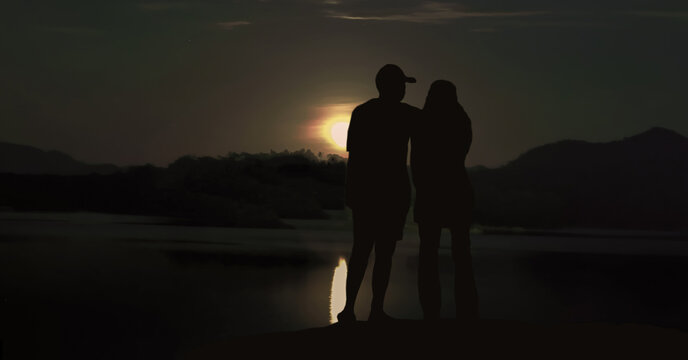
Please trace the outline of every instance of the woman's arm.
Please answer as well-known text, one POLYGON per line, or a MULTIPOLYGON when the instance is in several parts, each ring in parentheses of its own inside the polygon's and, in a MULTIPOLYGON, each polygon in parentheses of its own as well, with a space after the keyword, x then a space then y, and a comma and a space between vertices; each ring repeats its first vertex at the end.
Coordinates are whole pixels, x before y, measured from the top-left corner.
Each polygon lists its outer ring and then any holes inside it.
POLYGON ((463 108, 464 107, 461 107, 461 111, 463 119, 465 130, 465 140, 466 138, 464 151, 463 153, 465 159, 469 151, 472 144, 473 137, 472 130, 472 125, 470 117, 467 114, 463 108))

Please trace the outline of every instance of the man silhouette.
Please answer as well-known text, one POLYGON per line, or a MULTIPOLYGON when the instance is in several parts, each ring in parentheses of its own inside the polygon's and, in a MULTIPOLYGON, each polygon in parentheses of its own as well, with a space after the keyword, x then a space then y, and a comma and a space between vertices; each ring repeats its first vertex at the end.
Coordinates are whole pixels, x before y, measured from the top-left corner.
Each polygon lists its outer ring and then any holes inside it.
POLYGON ((417 108, 401 102, 405 94, 406 83, 416 83, 415 79, 405 75, 397 65, 387 64, 378 71, 375 79, 379 97, 370 100, 354 109, 349 126, 347 141, 348 159, 346 181, 346 203, 353 211, 353 246, 349 262, 346 287, 347 298, 344 310, 337 317, 342 323, 355 321, 354 306, 367 266, 371 251, 375 246, 375 262, 372 281, 373 295, 369 321, 392 319, 383 312, 384 299, 391 272, 392 257, 398 240, 402 238, 404 224, 409 209, 411 188, 407 168, 407 154, 411 123, 420 112, 417 108))

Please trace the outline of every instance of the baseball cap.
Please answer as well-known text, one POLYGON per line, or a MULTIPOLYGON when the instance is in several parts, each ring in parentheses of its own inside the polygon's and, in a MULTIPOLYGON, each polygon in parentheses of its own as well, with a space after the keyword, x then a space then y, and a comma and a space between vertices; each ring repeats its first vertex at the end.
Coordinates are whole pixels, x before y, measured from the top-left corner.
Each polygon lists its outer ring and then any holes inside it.
POLYGON ((394 64, 386 64, 379 70, 376 76, 376 84, 380 84, 389 81, 396 81, 401 80, 407 83, 416 83, 416 79, 412 77, 407 77, 403 72, 400 67, 394 64))

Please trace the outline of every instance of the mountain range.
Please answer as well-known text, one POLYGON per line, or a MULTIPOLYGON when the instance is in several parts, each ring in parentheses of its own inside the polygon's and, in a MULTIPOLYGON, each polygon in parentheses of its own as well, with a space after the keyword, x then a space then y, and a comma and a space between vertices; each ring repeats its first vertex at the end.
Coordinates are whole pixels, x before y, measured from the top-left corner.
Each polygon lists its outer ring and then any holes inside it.
POLYGON ((476 193, 476 218, 487 224, 530 226, 535 225, 567 226, 584 227, 685 228, 688 223, 688 138, 668 129, 656 127, 642 133, 616 141, 601 143, 595 143, 573 140, 566 140, 537 147, 528 151, 504 166, 495 169, 479 168, 469 171, 476 193))
MULTIPOLYGON (((233 226, 278 226, 278 218, 323 218, 323 209, 342 209, 344 205, 344 179, 345 165, 342 159, 320 160, 308 151, 262 154, 230 154, 226 157, 182 157, 165 169, 149 166, 122 168, 108 164, 90 165, 75 160, 64 153, 40 150, 29 146, 0 143, 0 207, 21 210, 76 210, 195 217, 200 223, 233 226)), ((668 129, 656 127, 637 135, 611 142, 597 143, 575 140, 565 140, 533 148, 505 165, 497 168, 474 167, 468 170, 477 198, 473 222, 481 225, 550 228, 575 227, 688 230, 688 138, 668 129)))
POLYGON ((45 151, 31 146, 0 142, 0 173, 31 174, 76 175, 85 175, 94 173, 99 174, 111 174, 121 169, 116 166, 111 164, 99 164, 93 165, 84 163, 76 160, 64 153, 57 151, 45 151))

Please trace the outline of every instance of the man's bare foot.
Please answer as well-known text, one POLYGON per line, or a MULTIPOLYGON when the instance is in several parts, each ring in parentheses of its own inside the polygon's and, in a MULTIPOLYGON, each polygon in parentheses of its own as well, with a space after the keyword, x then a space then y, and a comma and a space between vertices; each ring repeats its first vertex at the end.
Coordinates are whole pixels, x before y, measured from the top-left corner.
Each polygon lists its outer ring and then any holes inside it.
POLYGON ((337 315, 338 322, 344 324, 348 323, 352 323, 356 321, 356 319, 355 315, 353 311, 344 310, 337 315))
POLYGON ((375 322, 387 322, 396 320, 396 319, 392 317, 381 311, 376 311, 378 312, 371 312, 369 316, 368 321, 375 322))

